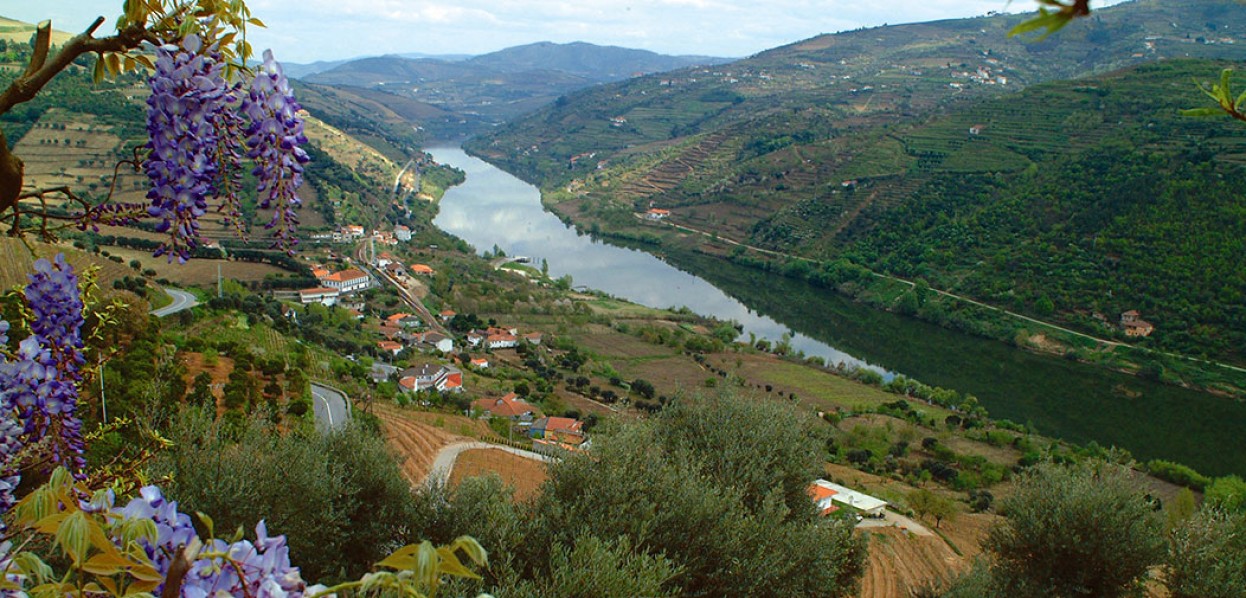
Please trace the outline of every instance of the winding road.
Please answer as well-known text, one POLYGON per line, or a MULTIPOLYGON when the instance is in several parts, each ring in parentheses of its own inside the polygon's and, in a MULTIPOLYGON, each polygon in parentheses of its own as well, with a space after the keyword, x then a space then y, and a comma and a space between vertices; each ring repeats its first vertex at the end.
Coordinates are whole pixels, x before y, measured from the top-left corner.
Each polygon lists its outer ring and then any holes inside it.
POLYGON ((340 429, 347 424, 350 418, 350 413, 346 397, 339 391, 325 386, 313 383, 311 389, 313 396, 313 407, 317 428, 325 433, 340 429))
POLYGON ((165 288, 164 292, 174 299, 172 303, 162 308, 151 310, 151 314, 161 318, 193 307, 198 304, 196 297, 191 293, 177 289, 165 288))

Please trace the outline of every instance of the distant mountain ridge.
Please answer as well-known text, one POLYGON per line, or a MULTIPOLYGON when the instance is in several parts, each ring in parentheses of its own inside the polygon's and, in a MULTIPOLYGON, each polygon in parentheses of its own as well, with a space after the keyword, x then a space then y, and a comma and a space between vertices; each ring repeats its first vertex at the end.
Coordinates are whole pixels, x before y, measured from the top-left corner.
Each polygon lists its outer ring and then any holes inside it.
MULTIPOLYGON (((566 44, 540 42, 467 58, 449 57, 408 58, 394 55, 355 59, 315 72, 295 70, 308 83, 341 87, 363 88, 426 103, 458 116, 451 137, 484 131, 504 121, 540 107, 565 94, 597 84, 625 79, 639 74, 659 72, 701 64, 719 64, 731 59, 699 56, 668 56, 646 51, 578 42, 566 44)), ((446 128, 437 128, 438 134, 444 133, 446 128)))

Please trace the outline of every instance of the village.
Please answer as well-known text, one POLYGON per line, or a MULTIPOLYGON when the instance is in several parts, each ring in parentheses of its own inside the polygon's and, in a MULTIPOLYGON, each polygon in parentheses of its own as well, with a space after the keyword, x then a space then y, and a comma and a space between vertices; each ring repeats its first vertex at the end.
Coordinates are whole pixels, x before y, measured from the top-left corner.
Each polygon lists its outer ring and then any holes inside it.
MULTIPOLYGON (((373 336, 375 359, 370 360, 369 379, 375 386, 396 381, 400 404, 414 403, 424 407, 450 403, 463 408, 464 415, 488 421, 491 428, 511 444, 550 458, 592 449, 589 431, 596 418, 587 423, 572 413, 548 413, 527 398, 527 384, 517 383, 512 391, 499 394, 475 391, 467 386, 464 373, 482 373, 499 364, 519 365, 529 354, 542 348, 545 335, 539 330, 525 330, 492 321, 482 323, 472 314, 461 315, 448 308, 433 313, 422 303, 430 283, 439 273, 427 263, 401 259, 403 246, 411 242, 411 229, 397 225, 393 231, 367 231, 360 225, 347 225, 334 232, 318 235, 317 241, 333 246, 354 245, 354 258, 330 250, 323 256, 340 258, 342 266, 335 269, 328 263, 313 263, 311 269, 320 286, 297 290, 295 297, 300 305, 316 304, 345 311, 373 336), (402 298, 401 307, 381 313, 369 309, 361 295, 372 289, 390 289, 402 298)), ((918 523, 886 510, 888 502, 821 478, 810 482, 807 492, 819 515, 852 518, 864 526, 892 526, 928 534, 918 523)), ((663 219, 671 213, 667 210, 652 209, 643 216, 649 219, 663 219)), ((288 312, 297 319, 297 309, 288 312)))

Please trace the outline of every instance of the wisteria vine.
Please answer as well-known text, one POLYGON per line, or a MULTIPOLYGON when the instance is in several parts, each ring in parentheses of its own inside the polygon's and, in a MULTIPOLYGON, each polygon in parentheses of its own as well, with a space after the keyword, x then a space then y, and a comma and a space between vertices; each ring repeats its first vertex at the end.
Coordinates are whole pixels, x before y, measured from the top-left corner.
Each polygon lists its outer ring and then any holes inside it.
MULTIPOLYGON (((262 521, 255 526, 256 541, 240 540, 231 544, 218 539, 212 539, 197 549, 181 582, 181 596, 194 598, 220 595, 241 596, 300 597, 308 588, 297 567, 292 566, 284 536, 268 536, 266 524, 262 521)), ((178 511, 176 502, 166 500, 157 486, 146 486, 125 507, 111 509, 114 514, 129 520, 150 520, 156 524, 156 538, 142 541, 148 557, 162 577, 167 577, 179 550, 197 545, 198 536, 189 516, 178 511)))
MULTIPOLYGON (((47 446, 51 462, 80 474, 84 468, 81 422, 77 415, 78 385, 82 378, 81 369, 84 362, 81 330, 83 306, 78 287, 78 278, 63 256, 58 254, 54 260, 39 259, 23 293, 31 315, 30 335, 21 341, 13 355, 7 356, 0 350, 0 509, 6 510, 13 505, 13 491, 19 482, 18 461, 23 447, 42 444, 47 446)), ((0 347, 7 345, 9 324, 0 319, 0 347)))
POLYGON ((299 220, 295 208, 301 204, 297 191, 302 182, 303 165, 309 161, 308 154, 299 146, 308 141, 304 134, 302 121, 298 114, 300 107, 280 66, 274 59, 271 51, 265 51, 263 62, 257 69, 248 94, 242 103, 242 112, 251 120, 246 132, 247 156, 255 162, 253 173, 259 180, 259 206, 266 209, 275 208, 274 215, 265 228, 274 229, 274 238, 277 244, 288 249, 298 242, 291 235, 299 220))
POLYGON ((242 144, 240 137, 245 136, 245 154, 255 163, 252 172, 258 180, 258 206, 276 210, 266 227, 273 230, 274 246, 290 251, 296 242, 292 234, 297 225, 298 189, 308 154, 299 146, 307 141, 290 84, 268 50, 242 98, 242 86, 225 79, 225 64, 214 46, 206 46, 198 36, 189 35, 179 44, 165 44, 155 48, 154 72, 149 80, 147 158, 143 165, 150 182, 148 215, 161 219, 157 230, 170 236, 155 253, 186 262, 199 242, 199 219, 207 212, 209 196, 218 198, 228 221, 240 228, 240 177, 242 144))

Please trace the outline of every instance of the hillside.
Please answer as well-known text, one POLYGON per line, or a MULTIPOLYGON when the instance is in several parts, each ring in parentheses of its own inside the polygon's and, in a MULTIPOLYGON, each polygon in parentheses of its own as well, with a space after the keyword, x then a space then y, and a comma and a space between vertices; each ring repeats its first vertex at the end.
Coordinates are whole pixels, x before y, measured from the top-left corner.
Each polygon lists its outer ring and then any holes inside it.
MULTIPOLYGON (((351 223, 369 224, 395 200, 436 197, 458 174, 434 164, 422 150, 423 136, 407 120, 422 114, 439 114, 440 110, 407 100, 397 104, 398 113, 366 97, 330 88, 299 86, 297 96, 307 110, 306 131, 311 141, 308 151, 316 158, 307 168, 305 185, 300 189, 302 230, 308 234, 351 223), (405 167, 408 174, 397 188, 394 179, 405 167)), ((0 116, 0 123, 13 150, 25 161, 24 189, 31 190, 67 186, 80 196, 94 202, 107 197, 123 202, 146 202, 147 176, 128 162, 145 141, 146 84, 141 74, 122 75, 118 80, 93 83, 88 68, 73 67, 52 80, 41 95, 0 116)), ((0 85, 6 85, 29 55, 29 45, 15 42, 0 57, 0 77, 0 85)), ((212 210, 202 218, 203 236, 209 239, 239 242, 234 228, 223 223, 224 214, 212 210)), ((101 234, 140 240, 143 250, 163 238, 148 226, 121 229, 105 227, 101 234)), ((255 213, 253 194, 243 194, 245 224, 266 247, 261 228, 271 214, 255 213)), ((416 209, 425 209, 426 200, 410 204, 416 209)))
POLYGON ((361 58, 306 75, 305 82, 340 88, 345 93, 364 95, 400 112, 404 104, 423 103, 454 116, 426 113, 412 114, 411 121, 439 138, 454 138, 484 131, 501 122, 538 109, 564 94, 600 83, 621 80, 641 74, 671 70, 695 64, 717 64, 727 59, 696 56, 667 56, 646 51, 581 43, 563 44, 544 42, 506 49, 462 60, 389 56, 361 58))
MULTIPOLYGON (((25 44, 29 42, 35 32, 35 24, 10 19, 0 16, 0 40, 25 44)), ((52 44, 57 45, 63 44, 75 34, 53 29, 51 37, 52 44)))
POLYGON ((1158 2, 1138 2, 1103 10, 1040 44, 1027 44, 1004 35, 1019 17, 998 16, 881 28, 815 38, 714 69, 689 70, 591 89, 470 143, 467 148, 542 186, 557 211, 617 232, 638 226, 630 214, 653 205, 674 210, 672 221, 761 247, 819 259, 847 258, 875 270, 910 278, 1100 334, 1113 334, 1114 326, 1091 317, 1097 313, 1112 323, 1123 310, 1140 309, 1163 331, 1145 342, 1166 349, 1242 360, 1242 282, 1227 256, 1241 255, 1241 216, 1230 199, 1242 155, 1240 141, 1223 122, 1198 122, 1178 117, 1176 111, 1203 102, 1190 80, 1213 77, 1223 65, 1210 62, 1156 62, 1184 55, 1246 58, 1246 50, 1229 35, 1246 16, 1225 1, 1201 0, 1174 8, 1158 2), (1191 226, 1168 224, 1179 210, 1191 210, 1191 226), (1098 72, 1112 73, 1070 83, 1038 84, 1098 72))

